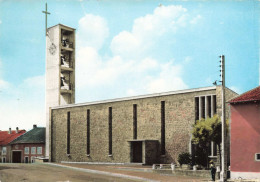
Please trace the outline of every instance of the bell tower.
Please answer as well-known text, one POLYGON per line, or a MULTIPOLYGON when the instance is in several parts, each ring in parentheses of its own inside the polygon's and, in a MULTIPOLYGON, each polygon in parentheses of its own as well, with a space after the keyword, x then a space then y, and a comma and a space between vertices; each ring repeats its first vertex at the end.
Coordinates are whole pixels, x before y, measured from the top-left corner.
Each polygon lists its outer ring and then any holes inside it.
POLYGON ((46 96, 45 100, 46 106, 46 157, 49 158, 49 151, 50 119, 50 113, 49 111, 50 107, 71 104, 75 103, 75 29, 61 24, 59 24, 52 27, 48 28, 46 35, 46 96))

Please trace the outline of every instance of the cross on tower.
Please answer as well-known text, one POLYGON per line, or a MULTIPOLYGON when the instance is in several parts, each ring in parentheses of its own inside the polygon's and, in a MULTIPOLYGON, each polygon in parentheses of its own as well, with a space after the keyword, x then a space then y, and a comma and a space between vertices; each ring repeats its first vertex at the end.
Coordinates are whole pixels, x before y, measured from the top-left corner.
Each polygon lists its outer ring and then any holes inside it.
POLYGON ((45 14, 45 21, 46 33, 46 37, 47 35, 47 15, 50 14, 47 10, 47 2, 46 5, 46 10, 41 12, 45 14))

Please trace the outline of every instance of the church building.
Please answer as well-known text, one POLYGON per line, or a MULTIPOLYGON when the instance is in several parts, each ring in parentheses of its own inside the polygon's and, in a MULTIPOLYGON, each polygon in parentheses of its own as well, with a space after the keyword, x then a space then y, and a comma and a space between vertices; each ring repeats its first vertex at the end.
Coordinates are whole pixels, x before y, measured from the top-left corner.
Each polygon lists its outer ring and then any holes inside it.
MULTIPOLYGON (((189 152, 195 156, 191 142, 191 129, 196 120, 203 118, 211 117, 215 114, 221 115, 221 86, 215 86, 183 90, 129 97, 92 102, 80 103, 75 104, 75 29, 59 24, 48 29, 48 33, 46 37, 46 113, 46 153, 51 162, 94 162, 117 163, 141 163, 145 164, 164 163, 177 163, 178 155, 183 152, 189 152)), ((227 88, 225 88, 226 100, 229 100, 238 94, 227 88)), ((216 148, 212 145, 209 158, 216 158, 216 148)), ((229 117, 229 110, 227 106, 226 112, 227 118, 229 117)))

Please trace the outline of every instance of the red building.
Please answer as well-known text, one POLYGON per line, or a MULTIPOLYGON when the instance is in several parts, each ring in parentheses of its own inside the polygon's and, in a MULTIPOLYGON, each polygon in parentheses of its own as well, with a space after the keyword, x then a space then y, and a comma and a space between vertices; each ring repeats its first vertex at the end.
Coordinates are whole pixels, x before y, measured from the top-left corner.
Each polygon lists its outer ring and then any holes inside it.
POLYGON ((231 178, 235 179, 239 177, 249 179, 260 178, 260 86, 259 86, 229 101, 231 109, 231 126, 230 130, 231 134, 231 143, 230 147, 231 153, 230 152, 231 162, 230 168, 231 172, 231 178))
POLYGON ((11 162, 11 147, 10 142, 11 142, 26 132, 25 130, 19 130, 17 126, 16 130, 11 130, 11 128, 9 128, 9 131, 0 131, 0 162, 3 163, 7 163, 11 162))
POLYGON ((38 127, 35 125, 33 125, 33 129, 27 132, 23 135, 11 142, 12 158, 12 162, 15 163, 32 163, 34 162, 36 157, 44 157, 45 155, 45 128, 43 127, 38 127))

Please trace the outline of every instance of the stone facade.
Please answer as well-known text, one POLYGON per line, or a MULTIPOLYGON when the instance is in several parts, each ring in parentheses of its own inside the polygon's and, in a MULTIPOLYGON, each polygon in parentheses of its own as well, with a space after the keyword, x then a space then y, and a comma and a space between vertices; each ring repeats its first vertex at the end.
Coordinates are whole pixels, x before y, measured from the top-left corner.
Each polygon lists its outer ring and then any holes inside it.
MULTIPOLYGON (((148 164, 153 163, 176 163, 178 156, 181 152, 191 152, 191 130, 195 120, 195 97, 205 95, 216 95, 217 101, 217 112, 221 113, 221 102, 220 87, 209 87, 149 95, 90 103, 74 104, 63 106, 59 106, 51 108, 50 126, 50 150, 51 161, 54 162, 68 161, 73 162, 98 162, 127 163, 132 162, 133 152, 129 141, 139 140, 150 141, 156 141, 151 143, 147 142, 146 145, 142 144, 143 153, 147 153, 149 157, 144 159, 144 154, 142 154, 142 163, 148 164), (112 107, 112 155, 109 155, 109 107, 112 107), (87 110, 90 109, 90 153, 87 155, 87 110), (137 139, 134 138, 133 113, 133 105, 137 104, 137 139), (162 100, 165 104, 165 110, 164 127, 162 118, 162 100), (69 139, 69 154, 67 154, 68 141, 69 139), (164 139, 165 149, 162 144, 162 139, 164 139), (164 137, 162 137, 163 129, 164 128, 164 137), (70 115, 68 119, 68 111, 70 115)), ((227 88, 226 94, 232 96, 237 94, 227 88)), ((225 97, 228 101, 229 96, 225 97)))

